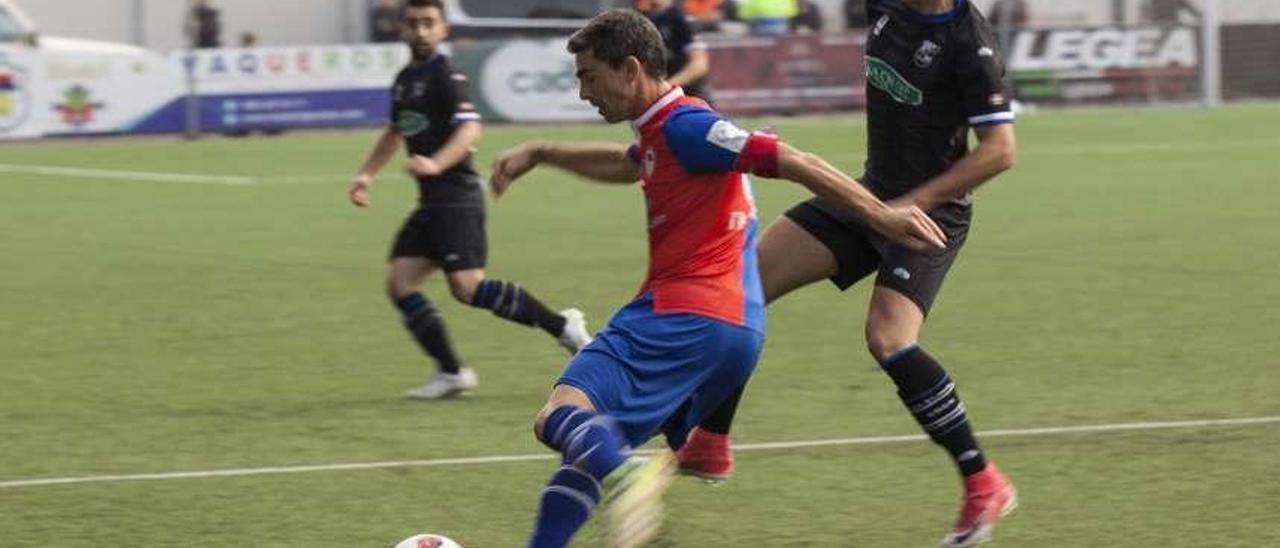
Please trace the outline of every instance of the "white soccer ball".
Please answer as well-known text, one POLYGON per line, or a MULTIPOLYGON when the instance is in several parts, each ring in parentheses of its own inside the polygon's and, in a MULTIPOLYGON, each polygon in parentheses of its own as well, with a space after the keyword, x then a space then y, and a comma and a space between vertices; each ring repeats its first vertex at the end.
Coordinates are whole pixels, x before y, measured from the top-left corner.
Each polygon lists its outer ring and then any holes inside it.
POLYGON ((394 546, 394 548, 463 548, 461 544, 451 539, 441 535, 433 534, 419 534, 403 540, 394 546))

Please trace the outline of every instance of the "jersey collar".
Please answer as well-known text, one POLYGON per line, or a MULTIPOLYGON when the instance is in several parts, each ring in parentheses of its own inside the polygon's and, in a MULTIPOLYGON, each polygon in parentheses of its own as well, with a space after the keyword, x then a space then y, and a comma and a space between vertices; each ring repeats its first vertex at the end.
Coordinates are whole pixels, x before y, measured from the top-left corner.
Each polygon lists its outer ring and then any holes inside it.
POLYGON ((670 90, 660 97, 642 114, 632 121, 632 127, 637 132, 656 116, 661 110, 675 101, 684 96, 682 88, 678 86, 673 86, 670 90))
POLYGON ((955 0, 955 4, 951 10, 943 13, 925 14, 916 11, 909 6, 905 6, 910 17, 920 24, 933 25, 947 23, 959 15, 966 5, 966 0, 955 0))

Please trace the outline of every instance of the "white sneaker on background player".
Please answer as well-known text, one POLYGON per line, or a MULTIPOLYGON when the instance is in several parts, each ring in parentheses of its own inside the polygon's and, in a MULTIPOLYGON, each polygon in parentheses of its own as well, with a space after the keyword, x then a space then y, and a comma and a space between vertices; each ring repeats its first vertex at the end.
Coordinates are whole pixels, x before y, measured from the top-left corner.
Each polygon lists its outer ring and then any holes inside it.
POLYGON ((442 399, 454 396, 464 391, 472 389, 478 386, 478 379, 473 369, 464 367, 460 369, 458 373, 454 374, 439 372, 427 383, 406 393, 406 397, 411 399, 426 400, 442 399))

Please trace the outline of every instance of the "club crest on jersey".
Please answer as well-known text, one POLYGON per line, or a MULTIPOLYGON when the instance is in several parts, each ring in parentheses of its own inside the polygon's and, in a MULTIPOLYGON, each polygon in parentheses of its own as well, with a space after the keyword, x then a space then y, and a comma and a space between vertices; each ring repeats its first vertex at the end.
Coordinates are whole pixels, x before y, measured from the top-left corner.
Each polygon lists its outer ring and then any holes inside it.
POLYGON ((643 159, 643 166, 647 176, 651 177, 655 171, 656 167, 656 155, 653 148, 646 148, 643 159))
POLYGON ((889 22, 890 20, 888 15, 882 15, 877 21, 874 26, 872 32, 872 37, 878 37, 882 32, 889 22))
POLYGON ((406 110, 399 113, 396 120, 396 127, 400 134, 406 137, 411 137, 426 131, 430 126, 430 121, 424 114, 406 110))
POLYGON ((873 56, 866 56, 866 72, 869 83, 875 87, 888 94, 896 101, 911 106, 920 106, 923 102, 923 93, 886 62, 873 56))
POLYGON ((926 68, 932 64, 937 54, 941 51, 941 47, 929 40, 925 40, 914 54, 914 61, 915 65, 921 68, 926 68))

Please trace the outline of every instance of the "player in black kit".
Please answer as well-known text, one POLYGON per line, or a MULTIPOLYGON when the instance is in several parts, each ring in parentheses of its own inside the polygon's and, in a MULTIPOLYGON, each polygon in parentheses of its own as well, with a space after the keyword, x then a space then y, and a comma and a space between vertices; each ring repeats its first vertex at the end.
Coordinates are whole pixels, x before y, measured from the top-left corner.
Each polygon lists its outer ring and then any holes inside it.
POLYGON ((407 394, 412 399, 434 399, 447 397, 477 386, 474 370, 462 366, 448 338, 441 314, 419 290, 428 275, 437 269, 444 269, 452 295, 463 304, 485 309, 504 319, 543 329, 572 353, 591 341, 581 312, 572 308, 556 314, 516 283, 485 278, 487 251, 484 186, 470 162, 471 148, 481 135, 480 117, 468 97, 468 77, 454 69, 447 58, 435 50, 449 33, 441 0, 408 0, 401 17, 402 36, 414 55, 412 61, 398 74, 392 92, 392 118, 347 191, 353 204, 363 207, 369 204, 368 193, 376 173, 391 159, 403 139, 409 152, 407 171, 418 180, 419 206, 408 218, 393 244, 387 276, 387 295, 400 311, 406 326, 427 354, 436 360, 440 371, 425 384, 407 394))
POLYGON ((709 55, 706 43, 701 41, 692 28, 678 2, 674 0, 633 0, 633 7, 647 16, 658 27, 666 53, 667 82, 683 88, 685 94, 699 98, 711 104, 711 99, 706 79, 710 69, 709 55))
MULTIPOLYGON (((861 183, 886 202, 914 204, 927 211, 948 235, 948 248, 934 253, 921 253, 890 243, 838 208, 818 198, 797 204, 765 231, 759 244, 759 262, 766 300, 772 301, 796 289, 827 278, 842 290, 875 272, 876 276, 865 328, 868 350, 895 383, 900 398, 927 434, 950 453, 965 481, 964 505, 952 531, 943 539, 943 547, 972 547, 990 538, 995 521, 1017 505, 1013 485, 979 449, 953 382, 938 361, 917 344, 919 333, 947 272, 965 241, 971 219, 971 190, 1013 166, 1016 146, 1009 99, 1002 83, 1003 67, 993 34, 978 8, 965 0, 869 0, 866 5, 870 23, 866 44, 868 157, 861 183), (980 144, 968 150, 968 131, 975 132, 980 144)), ((679 455, 683 470, 710 479, 725 479, 733 472, 728 433, 738 398, 734 397, 694 431, 679 455)))

